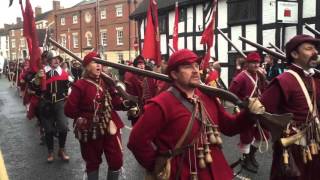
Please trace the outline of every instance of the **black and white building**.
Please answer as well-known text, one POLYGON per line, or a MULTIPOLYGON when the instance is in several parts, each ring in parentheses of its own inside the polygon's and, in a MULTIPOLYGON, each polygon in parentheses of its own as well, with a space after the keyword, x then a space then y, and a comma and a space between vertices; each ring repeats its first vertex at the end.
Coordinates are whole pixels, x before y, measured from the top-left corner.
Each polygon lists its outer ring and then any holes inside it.
MULTIPOLYGON (((286 42, 296 34, 308 34, 313 35, 304 28, 304 23, 310 24, 312 28, 320 29, 320 18, 315 18, 320 16, 320 0, 237 0, 218 0, 216 19, 216 27, 220 28, 234 43, 237 47, 245 52, 257 50, 255 48, 240 41, 238 37, 242 36, 254 42, 262 44, 267 48, 270 42, 283 50, 286 42)), ((170 53, 168 45, 172 45, 172 39, 175 11, 175 2, 178 1, 180 13, 179 18, 179 42, 178 47, 191 49, 201 55, 205 52, 205 47, 200 44, 201 35, 206 25, 210 22, 211 8, 212 0, 158 0, 161 51, 162 55, 168 57, 170 53)), ((217 58, 222 66, 222 78, 226 84, 231 80, 235 63, 235 59, 238 55, 237 53, 220 34, 215 34, 215 47, 211 49, 211 55, 217 58)), ((144 0, 130 16, 138 22, 140 50, 143 46, 144 31, 146 26, 146 13, 149 0, 144 0)))

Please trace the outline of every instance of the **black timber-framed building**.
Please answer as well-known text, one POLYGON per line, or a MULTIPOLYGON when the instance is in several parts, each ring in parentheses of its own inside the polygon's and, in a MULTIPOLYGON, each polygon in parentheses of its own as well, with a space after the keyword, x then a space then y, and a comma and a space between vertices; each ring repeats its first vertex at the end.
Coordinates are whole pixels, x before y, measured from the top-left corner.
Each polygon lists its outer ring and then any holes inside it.
MULTIPOLYGON (((216 21, 215 25, 223 31, 238 47, 246 52, 256 50, 255 48, 240 41, 237 37, 242 36, 254 42, 262 44, 267 48, 270 42, 283 50, 286 42, 296 34, 306 34, 313 35, 304 28, 304 23, 310 24, 313 28, 320 29, 320 12, 320 0, 259 0, 218 0, 217 6, 216 21)), ((191 49, 201 56, 206 51, 204 46, 200 44, 201 35, 205 26, 209 23, 211 12, 211 7, 212 0, 158 0, 161 53, 166 59, 171 53, 169 49, 168 44, 172 45, 172 37, 173 31, 175 2, 178 1, 180 13, 179 18, 179 42, 178 47, 191 49)), ((230 82, 235 64, 235 59, 238 54, 224 39, 221 35, 215 32, 215 45, 210 54, 218 59, 222 67, 222 72, 221 76, 225 83, 230 82)), ((144 32, 146 25, 146 13, 149 0, 144 0, 131 15, 131 18, 136 20, 138 24, 139 48, 142 49, 143 45, 144 32)))

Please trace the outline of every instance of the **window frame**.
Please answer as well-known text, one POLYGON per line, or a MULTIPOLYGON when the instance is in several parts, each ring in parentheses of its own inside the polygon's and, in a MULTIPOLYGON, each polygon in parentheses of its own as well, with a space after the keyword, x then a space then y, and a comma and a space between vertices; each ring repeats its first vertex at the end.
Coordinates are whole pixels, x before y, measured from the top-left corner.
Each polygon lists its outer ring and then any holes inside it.
POLYGON ((65 17, 61 17, 60 20, 60 25, 64 26, 66 22, 64 21, 66 20, 65 17))
POLYGON ((66 34, 60 34, 60 38, 61 44, 63 47, 66 47, 67 43, 67 38, 66 34))
POLYGON ((72 18, 72 23, 74 24, 78 24, 78 15, 73 15, 72 18))
POLYGON ((105 29, 101 30, 100 31, 101 45, 105 47, 106 46, 108 45, 107 40, 108 40, 107 35, 107 30, 105 29), (104 38, 103 34, 105 33, 105 38, 104 38), (105 39, 105 43, 104 42, 105 39))
POLYGON ((124 32, 123 27, 117 27, 116 30, 116 42, 118 46, 124 45, 123 39, 124 37, 124 32), (118 36, 122 35, 121 36, 121 37, 118 36), (120 41, 121 39, 121 43, 120 41), (120 33, 121 32, 123 33, 120 33))
POLYGON ((123 5, 121 4, 117 4, 119 5, 115 5, 116 13, 116 17, 122 17, 123 15, 123 5))
POLYGON ((74 32, 73 34, 72 32, 72 38, 73 48, 79 48, 79 37, 78 32, 74 32))
POLYGON ((16 48, 16 40, 15 39, 11 39, 11 48, 16 48))
POLYGON ((93 36, 91 32, 89 31, 87 31, 85 35, 86 41, 87 48, 88 47, 93 47, 93 36), (90 35, 90 40, 89 38, 90 35))
POLYGON ((106 19, 107 17, 106 9, 104 9, 100 11, 100 19, 106 19))

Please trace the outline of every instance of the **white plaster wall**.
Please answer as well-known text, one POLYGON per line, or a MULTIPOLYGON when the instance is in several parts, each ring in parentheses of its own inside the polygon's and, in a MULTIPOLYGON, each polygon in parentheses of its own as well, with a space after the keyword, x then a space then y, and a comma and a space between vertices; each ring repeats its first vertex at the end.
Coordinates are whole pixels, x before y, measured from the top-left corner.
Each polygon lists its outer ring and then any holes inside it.
POLYGON ((193 32, 193 6, 192 6, 188 8, 187 9, 187 32, 193 32))
POLYGON ((183 37, 179 37, 178 40, 178 49, 184 49, 185 47, 185 38, 183 37))
POLYGON ((197 5, 196 8, 196 31, 199 32, 203 30, 203 5, 197 5), (199 30, 198 26, 199 27, 200 25, 201 29, 199 30))
POLYGON ((160 48, 161 54, 167 54, 167 46, 169 45, 166 44, 167 40, 167 38, 165 34, 161 34, 160 37, 160 48))
POLYGON ((224 0, 220 0, 219 2, 218 0, 218 14, 217 12, 218 18, 218 27, 221 28, 227 28, 227 4, 226 2, 228 1, 224 0))
POLYGON ((196 39, 196 50, 203 50, 203 46, 201 43, 200 45, 201 37, 202 36, 197 36, 196 39))
MULTIPOLYGON (((302 33, 304 34, 311 35, 309 36, 315 37, 315 35, 306 29, 304 25, 303 27, 302 31, 303 29, 302 33)), ((315 24, 309 24, 311 27, 315 29, 315 24)))
POLYGON ((220 76, 222 80, 227 87, 228 89, 228 72, 229 68, 227 67, 222 67, 221 70, 221 75, 220 76))
MULTIPOLYGON (((304 0, 302 1, 303 3, 303 18, 314 17, 316 16, 316 1, 318 0, 304 0)), ((320 3, 319 1, 318 3, 320 3)))
MULTIPOLYGON (((168 29, 169 35, 172 35, 173 34, 174 20, 175 15, 174 11, 170 11, 172 12, 169 12, 168 17, 168 29)), ((178 26, 178 32, 182 31, 181 30, 178 26)))
POLYGON ((140 31, 141 37, 140 35, 141 39, 144 39, 144 29, 145 31, 144 21, 145 21, 147 20, 142 20, 142 22, 140 27, 140 31))
MULTIPOLYGON (((250 25, 246 25, 246 38, 251 41, 253 42, 257 42, 257 26, 256 24, 252 24, 250 25)), ((246 44, 246 50, 256 50, 256 48, 250 45, 246 44)))
POLYGON ((276 20, 276 1, 274 0, 263 0, 263 6, 262 4, 263 8, 262 6, 263 12, 262 10, 262 15, 263 21, 262 19, 263 24, 274 23, 276 20))
POLYGON ((297 34, 297 30, 296 26, 292 26, 290 27, 286 27, 285 30, 285 39, 284 43, 285 41, 284 45, 285 44, 293 37, 297 34))
POLYGON ((275 32, 276 33, 275 29, 271 29, 267 30, 263 30, 262 35, 263 33, 262 37, 263 35, 263 45, 264 47, 268 47, 270 46, 269 43, 271 43, 275 45, 275 34, 276 36, 275 32))
MULTIPOLYGON (((221 63, 227 63, 228 61, 228 42, 222 37, 223 36, 219 34, 218 37, 217 41, 218 43, 218 61, 221 63)), ((227 33, 223 33, 226 35, 227 37, 227 33)))
MULTIPOLYGON (((242 43, 239 39, 239 36, 242 36, 242 31, 241 26, 232 26, 231 29, 231 40, 241 51, 242 47, 242 43)), ((235 50, 233 47, 232 50, 235 50)))
POLYGON ((193 38, 194 37, 191 36, 187 37, 187 49, 193 50, 193 38))

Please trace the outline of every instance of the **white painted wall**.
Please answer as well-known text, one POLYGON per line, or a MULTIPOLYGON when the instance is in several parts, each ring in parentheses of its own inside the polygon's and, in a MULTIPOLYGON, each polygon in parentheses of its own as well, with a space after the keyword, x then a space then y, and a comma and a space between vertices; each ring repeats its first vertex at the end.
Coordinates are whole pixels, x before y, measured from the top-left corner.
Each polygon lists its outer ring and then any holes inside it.
POLYGON ((160 48, 161 54, 167 54, 167 46, 168 46, 166 42, 167 39, 166 34, 161 34, 160 37, 160 48))
POLYGON ((316 1, 318 0, 304 0, 302 1, 303 3, 303 18, 314 17, 316 16, 316 1))
POLYGON ((195 41, 196 45, 196 50, 203 50, 204 49, 202 44, 200 44, 201 38, 201 36, 197 36, 196 39, 196 43, 195 41))
POLYGON ((218 27, 221 28, 227 28, 227 4, 226 2, 228 1, 224 0, 219 0, 221 1, 218 1, 218 27))
POLYGON ((185 47, 185 42, 184 37, 179 37, 178 40, 178 49, 184 49, 185 47))
POLYGON ((196 8, 196 32, 198 32, 202 31, 204 27, 203 26, 203 5, 197 5, 196 8), (199 30, 198 26, 199 27, 200 25, 201 29, 199 30))
POLYGON ((276 1, 274 0, 263 0, 262 10, 263 8, 262 14, 263 18, 262 22, 263 24, 274 23, 276 20, 276 1))
MULTIPOLYGON (((253 42, 257 42, 257 26, 256 24, 252 24, 250 25, 246 25, 246 38, 251 41, 253 42)), ((250 45, 246 44, 246 50, 256 50, 256 48, 250 45)))
POLYGON ((284 44, 285 44, 293 37, 297 34, 297 30, 296 26, 292 26, 290 27, 286 27, 285 30, 285 35, 284 44))
POLYGON ((187 49, 193 50, 193 38, 194 37, 191 36, 187 37, 187 49))
POLYGON ((228 89, 228 74, 229 68, 225 67, 221 67, 221 75, 220 76, 222 80, 227 87, 228 89))
MULTIPOLYGON (((305 26, 303 26, 302 33, 308 35, 313 36, 311 37, 315 37, 315 35, 306 29, 305 26)), ((315 24, 308 24, 314 29, 315 29, 315 24)))
MULTIPOLYGON (((223 36, 219 34, 217 39, 218 45, 218 61, 221 63, 227 63, 228 61, 228 42, 222 37, 223 36)), ((227 37, 227 33, 223 33, 226 35, 227 37)))
POLYGON ((263 45, 264 47, 268 47, 270 46, 269 43, 271 43, 275 45, 275 39, 276 33, 275 29, 268 29, 270 30, 265 30, 262 32, 263 36, 262 34, 263 38, 263 45))
POLYGON ((144 39, 144 33, 145 27, 144 22, 147 20, 142 20, 142 22, 140 27, 140 31, 141 37, 140 35, 141 39, 144 39))
POLYGON ((194 26, 193 21, 193 6, 192 6, 188 8, 187 9, 187 32, 193 32, 193 24, 194 26))
MULTIPOLYGON (((231 28, 231 38, 230 38, 233 43, 240 49, 242 49, 242 43, 239 39, 239 36, 242 36, 242 31, 241 26, 234 26, 232 27, 231 28)), ((235 50, 233 47, 232 50, 235 50)))

